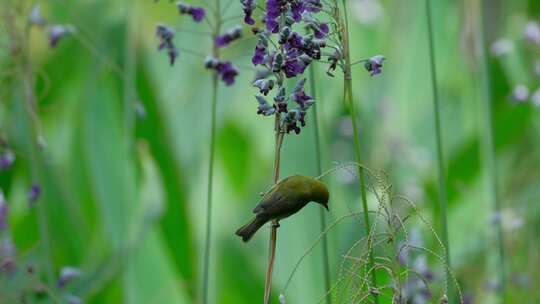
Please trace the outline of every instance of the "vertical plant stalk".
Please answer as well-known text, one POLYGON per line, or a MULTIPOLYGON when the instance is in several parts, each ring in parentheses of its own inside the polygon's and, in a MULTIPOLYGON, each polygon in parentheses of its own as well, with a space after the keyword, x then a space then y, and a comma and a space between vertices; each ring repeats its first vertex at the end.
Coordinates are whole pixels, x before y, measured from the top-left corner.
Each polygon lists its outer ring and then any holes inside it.
MULTIPOLYGON (((311 65, 309 69, 309 73, 311 92, 313 98, 317 101, 313 106, 313 120, 314 128, 315 150, 316 165, 317 171, 317 176, 322 175, 322 166, 321 145, 318 114, 317 109, 318 108, 317 104, 318 100, 316 94, 315 66, 311 65)), ((325 291, 328 292, 331 287, 330 272, 328 248, 327 237, 325 233, 326 227, 326 217, 325 212, 321 207, 319 211, 320 223, 320 230, 322 234, 322 250, 324 282, 325 291)), ((329 296, 325 298, 327 304, 331 304, 333 299, 329 296)))
MULTIPOLYGON (((23 3, 16 3, 20 5, 18 7, 11 0, 8 7, 5 11, 6 26, 9 32, 9 38, 15 45, 14 47, 20 50, 17 63, 20 64, 22 84, 24 91, 24 99, 26 112, 28 116, 29 128, 31 137, 29 140, 30 144, 31 164, 31 175, 33 182, 38 181, 43 162, 39 149, 41 134, 41 126, 36 112, 37 104, 37 98, 34 90, 35 80, 30 55, 30 48, 29 44, 30 38, 30 25, 27 21, 22 31, 17 28, 17 23, 18 13, 24 14, 23 3)), ((54 281, 54 273, 52 259, 50 239, 46 210, 44 204, 36 204, 41 247, 43 247, 46 273, 46 284, 51 285, 54 281)), ((26 15, 21 16, 26 22, 26 15)))
MULTIPOLYGON (((208 298, 209 274, 212 228, 212 206, 213 184, 214 162, 217 112, 217 105, 219 82, 218 76, 215 71, 212 76, 211 118, 210 143, 210 149, 208 175, 207 198, 206 223, 206 229, 204 253, 203 275, 202 298, 202 304, 208 304, 208 298)), ((214 14, 215 22, 211 36, 212 40, 212 55, 217 59, 219 55, 219 50, 216 46, 215 41, 220 32, 222 23, 221 14, 220 0, 215 0, 215 10, 214 14)))
POLYGON ((431 0, 425 0, 426 9, 427 23, 430 64, 434 116, 436 145, 437 153, 438 174, 439 192, 439 202, 442 239, 444 247, 445 261, 447 265, 446 278, 446 289, 449 294, 449 299, 452 304, 453 302, 453 294, 452 289, 449 289, 450 275, 451 268, 450 259, 450 251, 448 237, 447 210, 446 179, 442 141, 442 137, 440 113, 440 100, 437 76, 436 65, 432 15, 431 0))
MULTIPOLYGON (((271 224, 271 228, 269 242, 269 255, 268 266, 266 275, 265 279, 264 300, 264 304, 268 304, 269 302, 271 290, 273 269, 274 265, 276 244, 277 238, 277 228, 279 228, 279 224, 277 220, 273 220, 271 224)), ((275 151, 274 174, 274 185, 279 181, 280 171, 281 149, 284 137, 284 134, 281 129, 280 122, 281 121, 280 117, 281 117, 280 113, 275 113, 275 151)))
MULTIPOLYGON (((361 164, 361 152, 359 138, 359 134, 357 122, 357 116, 354 103, 352 84, 351 64, 349 42, 349 30, 347 6, 346 0, 342 0, 344 21, 341 27, 343 32, 341 36, 343 50, 343 54, 345 62, 344 67, 344 100, 349 109, 352 123, 354 140, 354 150, 356 162, 361 164)), ((370 232, 370 221, 369 219, 365 177, 363 166, 358 166, 359 186, 361 194, 362 206, 364 218, 364 223, 365 233, 369 236, 370 232)), ((372 240, 370 236, 367 240, 368 244, 367 249, 368 247, 369 252, 368 269, 372 269, 370 281, 373 288, 377 288, 377 278, 374 257, 372 247, 372 240)), ((379 304, 378 296, 373 293, 374 303, 379 304)))
POLYGON ((499 216, 499 220, 494 223, 496 232, 499 260, 499 264, 497 265, 500 288, 500 303, 506 303, 506 261, 504 247, 504 239, 500 217, 501 211, 501 204, 497 189, 497 183, 496 156, 493 129, 493 121, 492 96, 489 61, 487 57, 488 51, 487 52, 486 18, 485 18, 487 3, 484 1, 480 1, 480 9, 478 25, 478 37, 480 62, 481 68, 482 98, 482 102, 483 128, 483 150, 488 181, 488 195, 493 207, 494 214, 499 216))
POLYGON ((126 131, 126 135, 128 151, 128 156, 133 154, 129 151, 133 151, 135 134, 134 133, 135 117, 134 104, 135 100, 134 79, 136 60, 136 56, 137 48, 133 46, 135 42, 135 32, 133 19, 135 21, 134 14, 137 8, 137 3, 126 2, 126 14, 125 38, 124 51, 125 65, 123 74, 124 86, 123 106, 124 116, 124 127, 126 131))

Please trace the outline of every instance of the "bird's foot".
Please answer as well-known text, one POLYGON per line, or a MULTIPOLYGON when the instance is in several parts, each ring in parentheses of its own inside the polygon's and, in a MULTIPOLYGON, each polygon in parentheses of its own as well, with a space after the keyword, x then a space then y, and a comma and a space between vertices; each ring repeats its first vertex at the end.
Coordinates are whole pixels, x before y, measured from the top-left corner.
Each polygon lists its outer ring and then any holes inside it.
POLYGON ((272 224, 272 228, 276 228, 276 229, 280 227, 280 226, 279 222, 275 221, 273 221, 272 224))

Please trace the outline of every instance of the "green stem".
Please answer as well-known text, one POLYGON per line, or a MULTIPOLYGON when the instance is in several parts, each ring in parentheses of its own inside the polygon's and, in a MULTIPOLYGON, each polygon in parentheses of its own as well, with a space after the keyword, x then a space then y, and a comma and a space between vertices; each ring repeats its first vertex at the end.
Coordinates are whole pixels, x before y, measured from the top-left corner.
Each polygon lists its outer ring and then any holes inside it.
MULTIPOLYGON (((343 54, 345 62, 344 69, 344 100, 349 109, 351 117, 353 129, 355 158, 357 163, 361 163, 362 158, 361 153, 358 128, 357 123, 357 116, 354 104, 354 100, 353 96, 351 66, 349 40, 349 28, 347 6, 346 0, 342 0, 344 20, 343 29, 342 40, 343 54)), ((368 236, 370 232, 370 224, 367 199, 365 177, 363 167, 358 166, 359 186, 361 194, 362 206, 364 218, 364 224, 365 232, 368 236)), ((372 240, 368 238, 369 261, 368 265, 368 269, 374 269, 375 264, 373 251, 371 246, 372 240)), ((376 271, 371 271, 371 284, 373 288, 377 288, 377 278, 376 271)), ((373 295, 375 304, 379 303, 378 295, 373 295)))
MULTIPOLYGON (((321 144, 319 129, 319 119, 317 109, 318 108, 317 104, 319 101, 316 96, 315 66, 311 65, 309 69, 309 73, 311 92, 312 97, 317 101, 313 106, 313 116, 315 147, 315 156, 316 160, 317 176, 322 175, 322 167, 321 144)), ((322 236, 322 251, 323 265, 324 281, 325 291, 329 291, 331 287, 330 272, 328 248, 327 237, 324 233, 326 229, 326 215, 324 210, 321 207, 319 211, 320 223, 320 229, 322 236)), ((332 301, 331 297, 326 297, 326 303, 331 304, 332 301)))
MULTIPOLYGON (((219 81, 217 73, 214 72, 212 76, 212 88, 211 111, 210 150, 208 174, 207 200, 206 223, 206 229, 204 253, 202 299, 203 304, 208 304, 208 294, 209 276, 210 260, 212 225, 212 205, 213 183, 214 163, 216 128, 217 105, 219 81)), ((219 50, 215 45, 214 41, 219 34, 221 29, 220 0, 215 0, 216 7, 215 14, 215 26, 213 29, 212 38, 212 53, 215 58, 219 57, 219 50)))
POLYGON ((431 0, 425 0, 426 8, 428 35, 429 53, 430 61, 431 79, 433 99, 433 106, 435 121, 435 133, 437 153, 438 174, 439 192, 439 198, 440 218, 443 244, 445 248, 445 261, 447 265, 446 280, 446 289, 448 290, 450 303, 453 303, 453 294, 451 289, 448 289, 450 274, 450 251, 448 237, 447 210, 446 180, 442 142, 442 137, 440 113, 440 100, 436 69, 435 54, 431 0))
POLYGON ((135 38, 134 35, 134 22, 132 22, 134 13, 133 13, 136 9, 136 3, 130 3, 130 4, 126 6, 126 18, 125 33, 126 37, 124 47, 125 66, 123 70, 124 84, 124 94, 123 98, 124 116, 124 127, 126 131, 126 135, 128 151, 128 155, 131 155, 130 151, 133 151, 134 145, 134 131, 135 117, 134 104, 135 100, 134 83, 134 73, 136 62, 136 54, 137 48, 133 47, 135 38))
MULTIPOLYGON (((34 88, 35 83, 33 69, 30 58, 29 42, 30 36, 30 24, 26 23, 22 31, 18 31, 16 23, 18 17, 24 18, 27 16, 15 16, 16 12, 24 10, 14 5, 10 1, 10 9, 6 10, 6 25, 9 30, 10 38, 12 42, 18 44, 21 50, 20 55, 20 64, 24 94, 25 109, 27 114, 28 122, 31 162, 31 183, 40 181, 40 174, 43 167, 43 161, 38 141, 41 137, 41 127, 36 110, 37 106, 34 88)), ((43 251, 46 276, 46 282, 49 286, 53 284, 54 280, 54 272, 52 259, 50 239, 48 223, 46 211, 46 206, 43 202, 36 205, 40 240, 43 251)))
MULTIPOLYGON (((483 129, 484 133, 482 137, 483 150, 485 161, 486 172, 488 177, 488 195, 494 210, 494 214, 500 216, 501 212, 501 204, 497 189, 497 182, 496 157, 493 129, 493 115, 491 90, 490 67, 487 56, 487 42, 485 20, 486 8, 488 4, 483 0, 481 3, 478 31, 481 68, 482 92, 482 111, 484 124, 483 129)), ((495 222, 496 234, 498 248, 499 262, 497 266, 500 286, 500 303, 506 303, 506 265, 504 247, 504 242, 501 219, 495 222)))

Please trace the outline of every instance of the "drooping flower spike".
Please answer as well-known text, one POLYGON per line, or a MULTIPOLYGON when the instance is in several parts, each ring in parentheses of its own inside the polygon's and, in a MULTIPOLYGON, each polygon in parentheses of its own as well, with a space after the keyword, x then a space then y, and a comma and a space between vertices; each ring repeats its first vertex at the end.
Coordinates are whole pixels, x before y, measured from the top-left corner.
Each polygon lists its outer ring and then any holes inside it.
POLYGON ((230 86, 234 84, 235 79, 238 74, 238 70, 231 62, 227 61, 221 61, 218 59, 213 57, 209 57, 205 62, 205 68, 215 70, 218 74, 223 82, 228 86, 230 86))
POLYGON ((227 46, 232 42, 242 37, 242 28, 239 26, 235 26, 223 34, 216 37, 215 42, 215 44, 217 48, 221 48, 227 46))
POLYGON ((170 65, 172 66, 178 56, 178 51, 173 41, 175 35, 175 31, 171 28, 163 24, 158 24, 156 28, 156 35, 160 40, 159 47, 158 45, 158 50, 162 50, 165 49, 169 58, 170 65))
POLYGON ((178 1, 177 6, 178 10, 181 15, 186 15, 184 14, 190 15, 195 22, 200 22, 204 20, 205 14, 205 10, 203 9, 205 8, 192 6, 178 1))

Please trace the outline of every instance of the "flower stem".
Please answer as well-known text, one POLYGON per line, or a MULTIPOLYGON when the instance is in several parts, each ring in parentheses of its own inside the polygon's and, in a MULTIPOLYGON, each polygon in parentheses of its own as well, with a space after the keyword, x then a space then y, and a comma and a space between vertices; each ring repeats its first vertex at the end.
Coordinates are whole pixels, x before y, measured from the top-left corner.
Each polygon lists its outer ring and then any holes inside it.
MULTIPOLYGON (((212 87, 211 110, 210 144, 210 149, 208 173, 207 199, 206 222, 206 230, 203 260, 203 275, 202 298, 202 304, 208 304, 208 299, 209 271, 210 265, 211 236, 212 234, 212 205, 213 183, 214 161, 215 148, 217 105, 219 82, 218 75, 214 72, 212 76, 212 87)), ((212 32, 212 54, 216 59, 219 55, 219 50, 214 43, 215 39, 219 34, 221 29, 220 0, 215 0, 216 9, 215 12, 215 25, 212 32)))
MULTIPOLYGON (((485 20, 486 9, 488 5, 485 1, 481 1, 480 13, 478 27, 478 33, 479 53, 481 65, 482 97, 482 111, 484 124, 483 129, 482 143, 485 162, 485 166, 488 179, 488 195, 493 207, 494 214, 500 216, 501 212, 501 205, 499 196, 497 190, 497 182, 496 157, 494 141, 493 126, 492 93, 491 89, 490 68, 487 56, 487 42, 485 20)), ((499 299, 499 303, 506 303, 506 265, 504 247, 504 240, 501 220, 494 222, 498 248, 499 262, 497 266, 498 271, 500 288, 499 299)))
POLYGON ((439 192, 439 203, 442 238, 445 254, 445 263, 447 264, 446 281, 446 289, 448 292, 449 301, 453 304, 453 293, 451 289, 448 289, 450 275, 449 274, 451 268, 450 259, 450 251, 448 237, 447 210, 446 180, 442 142, 442 137, 440 113, 440 100, 435 59, 435 51, 433 29, 433 22, 431 4, 431 0, 426 0, 426 11, 427 21, 430 64, 433 100, 436 145, 437 151, 438 174, 439 192))
MULTIPOLYGON (((349 31, 347 5, 346 0, 342 0, 344 20, 342 27, 344 31, 341 36, 343 50, 343 54, 345 62, 343 69, 344 73, 344 100, 349 109, 351 117, 353 129, 355 158, 357 163, 361 163, 361 152, 359 138, 359 133, 356 119, 357 117, 354 104, 352 85, 352 80, 349 41, 349 31)), ((369 211, 368 207, 366 189, 366 185, 363 167, 358 166, 359 186, 361 194, 362 206, 364 217, 364 223, 365 233, 369 235, 370 233, 370 223, 368 211, 369 211)), ((375 264, 373 252, 371 244, 372 239, 368 237, 368 246, 369 254, 368 269, 374 269, 375 264)), ((377 278, 376 271, 371 271, 371 287, 377 288, 377 278)), ((375 304, 379 302, 377 295, 373 295, 375 304)))
MULTIPOLYGON (((319 120, 317 110, 317 104, 319 101, 316 96, 315 66, 311 65, 309 69, 309 73, 311 93, 312 96, 316 102, 313 106, 313 116, 315 147, 315 156, 316 160, 317 176, 322 175, 322 167, 321 144, 319 129, 319 120)), ((321 207, 319 211, 320 221, 320 229, 322 236, 322 253, 323 263, 324 283, 325 291, 329 291, 331 287, 329 260, 327 237, 324 233, 326 229, 326 217, 325 212, 321 207)), ((332 301, 331 297, 326 297, 326 303, 331 304, 332 301)))
MULTIPOLYGON (((268 304, 269 302, 272 282, 272 277, 275 255, 276 244, 277 236, 277 229, 279 226, 278 220, 273 220, 271 224, 271 229, 269 243, 269 254, 268 267, 265 279, 264 300, 264 304, 268 304)), ((275 151, 274 174, 274 185, 279 181, 280 170, 281 149, 284 137, 284 133, 281 131, 280 122, 280 113, 276 113, 275 118, 275 151)))

